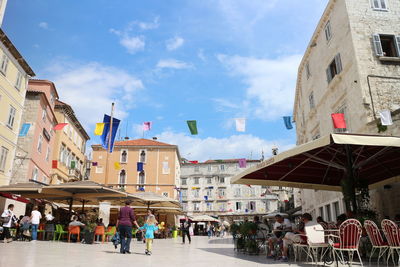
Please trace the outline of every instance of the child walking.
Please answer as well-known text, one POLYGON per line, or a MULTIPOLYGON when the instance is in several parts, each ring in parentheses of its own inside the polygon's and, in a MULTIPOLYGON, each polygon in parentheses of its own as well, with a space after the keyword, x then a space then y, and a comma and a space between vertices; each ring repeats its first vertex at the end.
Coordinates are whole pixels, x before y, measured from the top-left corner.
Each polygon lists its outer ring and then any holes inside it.
POLYGON ((146 232, 145 235, 146 243, 146 247, 145 254, 147 255, 151 255, 152 251, 152 244, 154 237, 154 232, 158 230, 158 226, 157 228, 156 223, 157 222, 154 215, 149 215, 147 218, 146 222, 143 226, 138 229, 143 230, 147 231, 146 232))

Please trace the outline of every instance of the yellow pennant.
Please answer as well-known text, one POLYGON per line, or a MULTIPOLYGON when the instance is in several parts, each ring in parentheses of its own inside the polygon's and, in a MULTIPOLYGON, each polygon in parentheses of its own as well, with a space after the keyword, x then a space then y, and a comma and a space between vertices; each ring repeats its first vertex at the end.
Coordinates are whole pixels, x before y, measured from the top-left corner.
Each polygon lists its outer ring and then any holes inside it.
POLYGON ((121 167, 120 163, 118 162, 114 162, 114 166, 115 170, 119 170, 121 167))
POLYGON ((96 127, 94 133, 94 134, 99 136, 103 134, 105 123, 96 123, 96 127))

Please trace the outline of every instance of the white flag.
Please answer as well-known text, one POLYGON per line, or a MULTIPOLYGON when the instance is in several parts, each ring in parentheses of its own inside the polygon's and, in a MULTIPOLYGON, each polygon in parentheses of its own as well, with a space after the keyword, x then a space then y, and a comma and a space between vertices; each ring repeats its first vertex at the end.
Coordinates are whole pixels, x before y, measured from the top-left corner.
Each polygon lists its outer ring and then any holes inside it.
POLYGON ((391 125, 393 124, 391 114, 392 113, 388 110, 381 110, 383 111, 379 111, 379 113, 381 120, 381 124, 385 126, 391 125))
POLYGON ((241 132, 245 132, 246 123, 246 119, 244 118, 237 118, 235 119, 236 125, 236 131, 241 132))

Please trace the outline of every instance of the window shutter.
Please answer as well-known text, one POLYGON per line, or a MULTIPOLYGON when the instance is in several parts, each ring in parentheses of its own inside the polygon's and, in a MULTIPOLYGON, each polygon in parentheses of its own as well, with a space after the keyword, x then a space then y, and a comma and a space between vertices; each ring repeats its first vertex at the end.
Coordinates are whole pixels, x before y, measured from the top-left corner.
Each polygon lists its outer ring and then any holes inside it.
POLYGON ((397 53, 397 57, 400 57, 400 36, 395 36, 395 41, 397 53))
POLYGON ((385 9, 387 9, 386 0, 380 0, 381 5, 381 9, 387 10, 385 9))
POLYGON ((379 56, 383 56, 383 51, 381 42, 379 34, 373 34, 373 41, 376 55, 379 56))
POLYGON ((332 77, 331 72, 329 67, 326 69, 327 79, 328 85, 332 79, 332 77))
POLYGON ((335 57, 335 61, 337 73, 338 75, 342 70, 342 64, 340 54, 339 52, 335 57))

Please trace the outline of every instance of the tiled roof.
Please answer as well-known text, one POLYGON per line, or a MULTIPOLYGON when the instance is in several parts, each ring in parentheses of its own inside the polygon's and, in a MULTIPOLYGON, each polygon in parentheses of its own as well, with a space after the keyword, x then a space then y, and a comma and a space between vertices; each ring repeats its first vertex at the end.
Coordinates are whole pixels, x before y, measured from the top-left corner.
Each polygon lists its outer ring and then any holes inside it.
POLYGON ((135 140, 116 141, 115 143, 115 146, 175 146, 170 144, 169 144, 153 140, 145 139, 137 139, 135 140))

